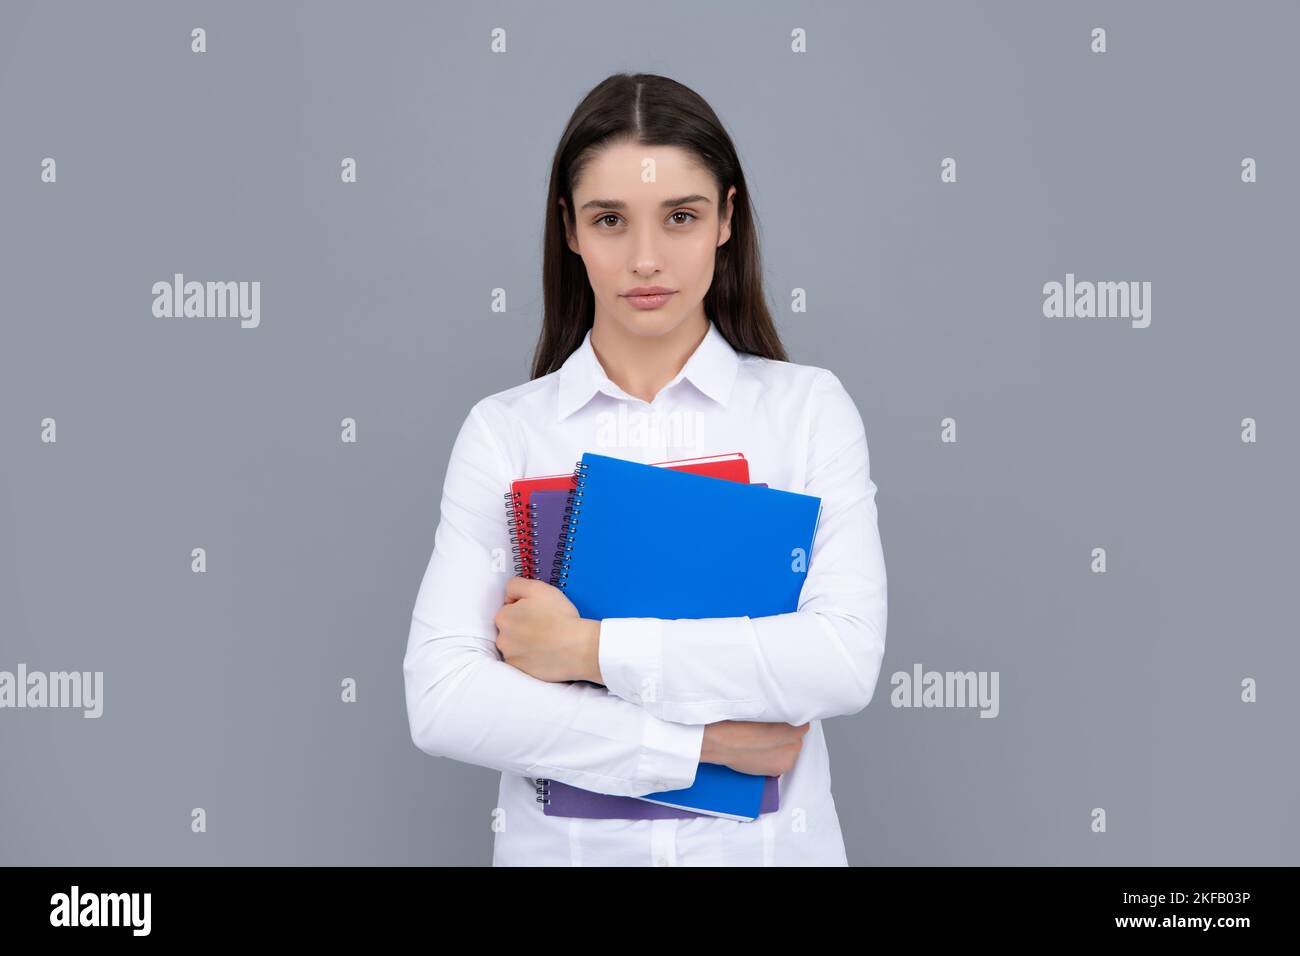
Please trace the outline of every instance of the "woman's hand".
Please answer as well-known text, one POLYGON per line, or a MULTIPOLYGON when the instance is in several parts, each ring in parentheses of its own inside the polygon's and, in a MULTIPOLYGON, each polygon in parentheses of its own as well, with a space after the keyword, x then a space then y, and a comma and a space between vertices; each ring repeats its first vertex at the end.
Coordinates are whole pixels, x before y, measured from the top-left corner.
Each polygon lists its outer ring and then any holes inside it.
POLYGON ((810 727, 810 722, 795 726, 787 723, 726 720, 706 725, 703 740, 700 762, 724 765, 743 773, 777 777, 792 770, 802 747, 803 738, 810 727))
POLYGON ((598 657, 600 621, 581 619, 576 608, 562 591, 546 582, 514 576, 507 582, 506 601, 494 619, 498 632, 496 644, 506 662, 538 679, 551 682, 582 680, 603 684, 598 657))

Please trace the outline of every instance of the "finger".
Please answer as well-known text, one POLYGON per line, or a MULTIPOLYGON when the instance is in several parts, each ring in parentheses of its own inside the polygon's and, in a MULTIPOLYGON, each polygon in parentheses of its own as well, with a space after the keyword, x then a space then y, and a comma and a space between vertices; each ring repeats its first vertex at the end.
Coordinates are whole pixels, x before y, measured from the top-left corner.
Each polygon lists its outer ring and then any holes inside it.
POLYGON ((514 576, 507 580, 506 593, 507 597, 519 598, 539 594, 539 589, 543 590, 551 586, 545 582, 520 576, 514 576))

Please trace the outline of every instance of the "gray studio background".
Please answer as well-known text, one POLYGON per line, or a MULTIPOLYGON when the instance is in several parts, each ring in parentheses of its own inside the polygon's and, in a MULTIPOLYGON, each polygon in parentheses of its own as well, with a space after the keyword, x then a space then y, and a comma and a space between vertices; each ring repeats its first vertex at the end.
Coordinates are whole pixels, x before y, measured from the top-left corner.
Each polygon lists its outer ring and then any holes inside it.
POLYGON ((1300 861, 1297 803, 1296 455, 1296 6, 1284 3, 674 3, 314 4, 6 3, 0 10, 0 669, 104 671, 104 712, 0 710, 0 862, 11 864, 489 864, 498 773, 420 754, 409 738, 400 670, 414 599, 431 550, 447 456, 463 416, 478 398, 524 381, 540 317, 540 237, 549 162, 566 118, 589 87, 617 69, 663 72, 699 90, 735 136, 759 212, 770 299, 794 361, 833 368, 855 398, 867 426, 890 588, 888 649, 875 699, 861 714, 827 721, 835 791, 851 864, 1294 864, 1300 861), (153 318, 151 285, 178 271, 193 279, 261 281, 261 323, 153 318), (924 668, 1000 672, 1000 714, 891 708, 889 674, 924 668), (1044 319, 1041 286, 1070 272, 1080 280, 1151 281, 1152 322, 1044 319), (1088 52, 1092 27, 1107 28, 1109 53, 1088 52), (358 184, 339 183, 342 157, 358 159, 358 184), (508 30, 508 54, 489 53, 492 28, 508 30), (939 183, 939 162, 957 158, 958 183, 939 183), (358 444, 339 442, 342 418, 358 420, 358 444), (207 548, 208 573, 190 572, 191 548, 207 548), (193 27, 207 29, 208 53, 189 52, 193 27), (1108 573, 1090 572, 1092 548, 1107 548, 1108 573), (508 290, 508 314, 489 311, 494 287, 508 290), (793 28, 808 30, 808 53, 789 52, 793 28), (58 444, 40 443, 44 417, 57 419, 58 444), (793 288, 807 289, 809 312, 790 313, 793 288), (358 680, 358 703, 338 701, 346 676, 358 680), (39 181, 45 156, 57 159, 58 184, 39 181), (1241 443, 1242 418, 1258 421, 1258 443, 1241 443), (938 441, 943 418, 957 420, 958 442, 938 441), (208 832, 191 833, 191 808, 206 809, 208 832), (1259 182, 1240 182, 1245 156, 1257 159, 1259 182), (1258 680, 1258 702, 1240 701, 1244 677, 1258 680), (1107 832, 1091 832, 1092 808, 1106 808, 1107 832))

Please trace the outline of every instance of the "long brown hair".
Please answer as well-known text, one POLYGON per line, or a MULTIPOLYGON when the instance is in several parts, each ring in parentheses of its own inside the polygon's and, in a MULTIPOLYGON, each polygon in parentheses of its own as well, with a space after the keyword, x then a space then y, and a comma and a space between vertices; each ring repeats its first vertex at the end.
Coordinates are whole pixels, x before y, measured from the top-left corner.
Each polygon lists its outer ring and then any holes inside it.
POLYGON ((613 74, 591 90, 575 109, 557 147, 551 171, 544 236, 543 275, 544 312, 541 332, 534 352, 531 379, 556 371, 581 344, 594 322, 595 301, 581 258, 566 245, 565 216, 573 217, 573 185, 601 147, 626 142, 647 146, 676 146, 690 152, 709 169, 718 187, 720 216, 725 213, 725 198, 730 186, 735 186, 730 237, 716 252, 714 277, 703 301, 705 313, 735 350, 782 361, 789 360, 765 301, 754 211, 735 147, 715 113, 701 96, 682 84, 658 74, 613 74))

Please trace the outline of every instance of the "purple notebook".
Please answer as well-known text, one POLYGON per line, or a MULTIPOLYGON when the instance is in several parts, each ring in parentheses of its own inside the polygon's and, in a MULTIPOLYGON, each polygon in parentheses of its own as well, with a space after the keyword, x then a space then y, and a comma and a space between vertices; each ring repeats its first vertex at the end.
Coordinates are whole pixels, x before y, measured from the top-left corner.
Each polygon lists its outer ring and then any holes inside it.
MULTIPOLYGON (((539 783, 545 815, 598 819, 684 819, 711 815, 654 803, 633 797, 592 792, 554 780, 544 780, 539 783)), ((533 491, 530 500, 530 530, 536 554, 537 578, 548 581, 553 568, 569 492, 565 490, 553 491, 533 491)), ((779 810, 779 785, 777 777, 766 777, 760 805, 760 815, 779 810)))
POLYGON ((538 490, 531 493, 529 508, 530 534, 534 546, 536 578, 549 582, 554 566, 569 490, 538 490))

